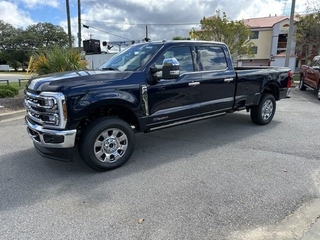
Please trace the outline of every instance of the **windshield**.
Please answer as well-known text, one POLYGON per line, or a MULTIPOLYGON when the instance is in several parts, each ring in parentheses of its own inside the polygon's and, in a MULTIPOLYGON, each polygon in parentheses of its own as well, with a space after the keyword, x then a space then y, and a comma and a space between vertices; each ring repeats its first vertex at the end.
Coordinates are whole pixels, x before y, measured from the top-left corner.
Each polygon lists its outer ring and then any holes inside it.
POLYGON ((119 53, 114 56, 101 66, 100 65, 99 70, 110 70, 131 71, 135 71, 148 62, 151 58, 162 46, 162 44, 138 44, 140 45, 135 45, 119 53))

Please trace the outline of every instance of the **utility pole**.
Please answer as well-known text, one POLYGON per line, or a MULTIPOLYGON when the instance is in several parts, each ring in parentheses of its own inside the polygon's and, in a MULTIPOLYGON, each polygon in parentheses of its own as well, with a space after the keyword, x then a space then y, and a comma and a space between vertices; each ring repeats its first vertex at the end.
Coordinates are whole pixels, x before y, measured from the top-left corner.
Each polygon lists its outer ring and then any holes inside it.
POLYGON ((78 0, 78 50, 80 54, 81 52, 81 5, 80 0, 78 0))
MULTIPOLYGON (((291 48, 292 38, 294 27, 294 20, 295 4, 295 0, 292 0, 291 12, 290 17, 289 30, 287 38, 286 56, 285 59, 285 67, 289 67, 289 63, 291 52, 291 48)), ((294 69, 291 70, 294 71, 294 69)))
POLYGON ((68 32, 69 48, 72 48, 72 44, 71 31, 71 26, 70 17, 70 13, 69 0, 66 0, 66 6, 67 16, 68 32))

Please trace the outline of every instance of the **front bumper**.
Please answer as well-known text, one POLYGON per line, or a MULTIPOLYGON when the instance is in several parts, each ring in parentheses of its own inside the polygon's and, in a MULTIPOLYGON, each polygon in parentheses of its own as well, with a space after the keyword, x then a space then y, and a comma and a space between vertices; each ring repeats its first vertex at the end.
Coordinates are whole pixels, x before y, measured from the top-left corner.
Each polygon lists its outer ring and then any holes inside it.
POLYGON ((25 119, 27 126, 27 130, 29 135, 33 141, 35 145, 45 148, 72 148, 75 146, 75 142, 77 130, 51 130, 43 128, 42 126, 31 122, 27 119, 29 118, 27 116, 25 119))
POLYGON ((45 157, 57 160, 64 161, 72 161, 74 157, 75 153, 75 142, 77 130, 69 130, 65 131, 44 129, 42 126, 33 123, 28 120, 28 116, 25 119, 27 126, 27 131, 29 135, 33 141, 35 148, 39 154, 45 157))

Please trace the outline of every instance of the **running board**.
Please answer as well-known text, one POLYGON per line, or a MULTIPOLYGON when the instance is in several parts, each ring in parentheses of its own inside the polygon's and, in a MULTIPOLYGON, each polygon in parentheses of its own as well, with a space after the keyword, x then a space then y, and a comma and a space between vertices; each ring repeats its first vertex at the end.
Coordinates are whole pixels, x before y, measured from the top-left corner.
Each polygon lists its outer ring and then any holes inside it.
POLYGON ((202 120, 224 115, 228 112, 222 112, 224 113, 214 114, 209 116, 199 117, 187 120, 175 122, 170 124, 165 125, 157 127, 151 128, 144 132, 149 132, 158 130, 166 128, 175 127, 173 126, 181 125, 193 122, 201 121, 202 120))

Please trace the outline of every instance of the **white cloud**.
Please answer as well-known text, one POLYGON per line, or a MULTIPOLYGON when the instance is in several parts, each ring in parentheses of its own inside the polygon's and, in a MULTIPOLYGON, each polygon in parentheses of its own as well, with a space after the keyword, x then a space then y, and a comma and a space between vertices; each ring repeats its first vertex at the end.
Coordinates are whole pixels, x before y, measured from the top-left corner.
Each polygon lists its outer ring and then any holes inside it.
POLYGON ((47 6, 57 8, 59 7, 59 0, 21 0, 23 3, 25 7, 30 8, 39 8, 43 6, 47 6))
POLYGON ((12 25, 16 27, 22 27, 22 28, 34 23, 34 22, 28 12, 22 10, 18 8, 18 6, 10 2, 4 1, 0 1, 0 20, 4 20, 3 21, 12 25))
MULTIPOLYGON (((277 14, 279 17, 284 12, 290 14, 291 0, 182 0, 149 0, 147 4, 145 0, 124 0, 120 1, 108 0, 81 0, 82 10, 82 23, 87 25, 91 28, 87 29, 82 27, 82 39, 90 39, 89 34, 93 34, 92 38, 99 39, 103 41, 135 40, 144 38, 146 33, 145 25, 148 24, 148 35, 152 40, 171 39, 175 36, 182 36, 187 37, 192 28, 199 28, 199 23, 202 18, 214 15, 216 10, 226 13, 228 18, 235 20, 257 17, 265 17, 277 14)), ((54 8, 57 12, 56 17, 60 15, 60 19, 66 19, 65 14, 65 0, 18 0, 6 1, 0 0, 0 18, 16 26, 25 26, 33 23, 32 19, 28 12, 20 9, 39 8, 39 12, 49 12, 55 15, 54 8)), ((299 0, 296 4, 296 12, 302 13, 305 12, 306 4, 308 0, 299 0)), ((78 25, 77 16, 73 15, 72 21, 72 35, 77 39, 78 25)), ((77 13, 77 0, 70 0, 70 6, 73 14, 77 13)), ((67 31, 67 25, 65 20, 59 23, 55 22, 53 24, 60 24, 67 31)), ((55 17, 49 18, 49 14, 46 14, 48 21, 55 21, 55 17)))
MULTIPOLYGON (((228 18, 233 19, 243 19, 257 17, 266 17, 270 15, 276 15, 281 16, 284 11, 289 11, 290 15, 291 1, 267 0, 165 0, 149 0, 147 5, 145 0, 125 0, 121 1, 101 0, 83 0, 82 3, 83 10, 82 15, 82 22, 92 27, 88 29, 83 29, 83 38, 88 38, 89 33, 94 34, 93 38, 108 40, 120 40, 122 39, 100 31, 96 31, 93 27, 122 36, 124 39, 142 39, 145 35, 145 26, 142 24, 148 24, 149 35, 151 39, 155 40, 162 39, 172 39, 173 36, 183 36, 187 37, 189 32, 193 27, 198 28, 200 20, 204 16, 208 17, 214 15, 216 10, 220 10, 222 12, 226 12, 228 18), (157 25, 157 23, 163 23, 163 25, 157 25)), ((306 0, 299 0, 299 4, 296 4, 296 9, 304 12, 306 0)))

